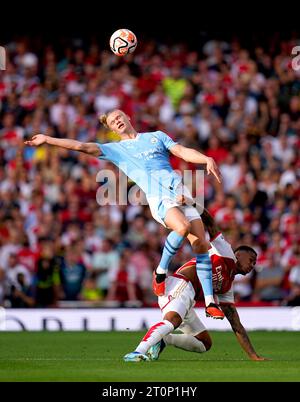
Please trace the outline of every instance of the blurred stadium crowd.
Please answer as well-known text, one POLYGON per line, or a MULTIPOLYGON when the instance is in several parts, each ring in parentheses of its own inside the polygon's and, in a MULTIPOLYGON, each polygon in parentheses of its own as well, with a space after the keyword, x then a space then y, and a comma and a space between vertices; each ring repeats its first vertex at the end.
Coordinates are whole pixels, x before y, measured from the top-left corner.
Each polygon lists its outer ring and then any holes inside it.
MULTIPOLYGON (((7 69, 0 74, 0 305, 16 307, 45 307, 71 305, 76 300, 85 305, 152 306, 156 300, 151 291, 152 272, 159 260, 167 231, 153 220, 147 206, 99 206, 95 197, 100 184, 95 177, 102 168, 109 168, 118 174, 118 170, 106 162, 78 153, 46 146, 36 148, 24 147, 23 140, 37 133, 89 142, 117 141, 115 134, 100 126, 97 116, 114 108, 120 108, 128 114, 139 132, 161 129, 185 146, 198 149, 213 157, 219 165, 223 176, 222 185, 205 175, 205 204, 234 248, 241 243, 252 245, 258 252, 257 270, 246 276, 236 276, 234 287, 237 301, 255 304, 300 304, 300 157, 300 72, 292 69, 291 49, 296 43, 291 40, 272 41, 265 47, 255 44, 245 47, 237 40, 223 41, 209 40, 200 49, 190 49, 184 44, 169 45, 150 41, 140 43, 135 53, 123 59, 115 56, 107 49, 101 49, 95 40, 84 42, 77 40, 49 45, 23 37, 6 44, 8 55, 7 69)), ((173 261, 170 269, 174 270, 193 256, 186 242, 173 261)), ((171 157, 173 167, 180 170, 201 168, 171 157)))

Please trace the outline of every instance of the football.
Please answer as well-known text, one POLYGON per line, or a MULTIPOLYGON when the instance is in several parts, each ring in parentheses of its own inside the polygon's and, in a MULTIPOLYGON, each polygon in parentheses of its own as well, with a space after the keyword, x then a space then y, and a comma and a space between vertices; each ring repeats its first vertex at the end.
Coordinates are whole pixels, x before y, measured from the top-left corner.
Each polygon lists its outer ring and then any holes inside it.
POLYGON ((137 44, 137 39, 135 34, 131 31, 127 29, 119 29, 113 33, 110 38, 110 47, 113 53, 118 56, 124 56, 129 53, 133 53, 136 48, 137 44))

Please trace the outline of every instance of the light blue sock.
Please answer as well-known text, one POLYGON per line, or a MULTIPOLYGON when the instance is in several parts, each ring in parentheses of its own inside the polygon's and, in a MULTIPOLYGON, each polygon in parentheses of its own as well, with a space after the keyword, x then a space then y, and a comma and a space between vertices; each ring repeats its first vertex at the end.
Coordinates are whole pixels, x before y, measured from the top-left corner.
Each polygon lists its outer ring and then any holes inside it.
POLYGON ((169 264, 172 258, 177 252, 183 243, 184 237, 174 231, 172 231, 168 236, 166 240, 161 259, 158 267, 156 271, 159 274, 165 274, 167 273, 169 264))
POLYGON ((213 293, 212 276, 212 266, 210 258, 208 253, 203 253, 205 254, 197 254, 196 257, 196 267, 197 275, 200 281, 204 295, 206 307, 209 303, 214 303, 213 293))

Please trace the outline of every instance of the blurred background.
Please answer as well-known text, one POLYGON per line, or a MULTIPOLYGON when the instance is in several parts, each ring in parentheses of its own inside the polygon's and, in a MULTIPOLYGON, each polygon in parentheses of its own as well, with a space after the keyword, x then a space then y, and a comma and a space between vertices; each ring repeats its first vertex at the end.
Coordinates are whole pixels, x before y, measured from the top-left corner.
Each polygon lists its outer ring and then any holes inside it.
MULTIPOLYGON (((295 31, 264 33, 205 32, 191 25, 190 29, 152 32, 135 23, 130 26, 112 25, 104 34, 74 29, 72 33, 50 31, 40 35, 32 33, 29 26, 26 35, 15 25, 15 35, 1 33, 0 39, 7 52, 7 70, 0 72, 0 306, 21 308, 89 306, 156 307, 156 299, 151 290, 152 271, 156 268, 168 232, 152 218, 148 206, 98 206, 95 196, 101 183, 96 182, 96 174, 103 168, 119 172, 113 165, 82 154, 47 146, 32 148, 23 145, 24 140, 37 133, 89 142, 106 142, 119 140, 115 135, 99 125, 97 116, 114 108, 120 108, 128 114, 138 131, 162 130, 185 146, 200 150, 216 160, 223 175, 222 185, 205 175, 205 204, 234 249, 242 243, 254 247, 258 254, 257 269, 247 276, 236 276, 234 283, 237 305, 255 306, 276 305, 300 305, 300 72, 292 69, 292 48, 300 43, 300 33, 295 31), (119 27, 131 29, 137 36, 139 42, 135 53, 122 58, 114 56, 108 46, 109 36, 119 27)), ((171 263, 171 272, 192 257, 190 246, 186 242, 171 263)), ((171 157, 173 167, 180 170, 202 168, 171 157)))

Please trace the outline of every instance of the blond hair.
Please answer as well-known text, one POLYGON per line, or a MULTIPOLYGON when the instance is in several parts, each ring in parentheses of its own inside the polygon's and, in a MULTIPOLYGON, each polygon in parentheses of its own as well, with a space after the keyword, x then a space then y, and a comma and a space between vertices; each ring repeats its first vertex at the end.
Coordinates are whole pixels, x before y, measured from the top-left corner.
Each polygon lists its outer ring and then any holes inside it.
POLYGON ((107 121, 108 116, 115 111, 119 110, 120 109, 113 109, 109 111, 105 114, 100 115, 99 119, 100 123, 104 125, 107 128, 109 128, 107 121))
POLYGON ((100 116, 99 119, 99 120, 101 123, 103 125, 107 128, 109 128, 107 124, 107 120, 108 114, 104 114, 100 116))

